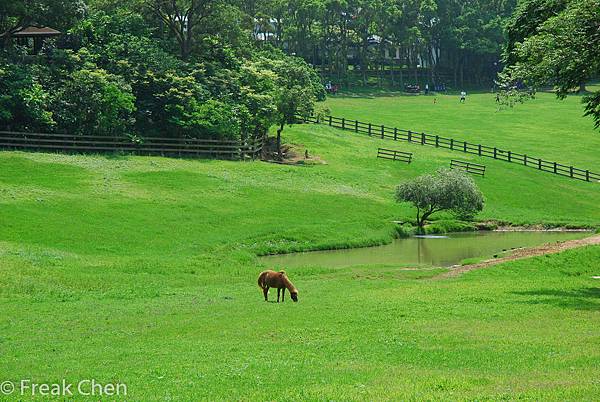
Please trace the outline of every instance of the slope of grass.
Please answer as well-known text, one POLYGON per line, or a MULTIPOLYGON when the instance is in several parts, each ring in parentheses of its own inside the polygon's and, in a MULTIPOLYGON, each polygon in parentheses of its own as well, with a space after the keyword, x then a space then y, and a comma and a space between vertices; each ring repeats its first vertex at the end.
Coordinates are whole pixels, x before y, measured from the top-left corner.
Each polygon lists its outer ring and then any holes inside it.
MULTIPOLYGON (((512 263, 446 280, 432 279, 444 269, 385 266, 290 268, 287 272, 300 290, 300 303, 265 303, 255 281, 264 268, 255 255, 272 252, 376 244, 389 241, 394 230, 392 219, 412 219, 413 209, 393 202, 393 187, 402 180, 448 165, 452 152, 409 144, 387 144, 416 154, 411 166, 375 158, 380 141, 325 127, 304 125, 285 130, 285 140, 301 145, 328 163, 322 165, 292 166, 254 162, 176 160, 154 157, 113 157, 10 152, 0 154, 0 381, 69 382, 90 379, 105 383, 125 382, 130 400, 292 400, 507 399, 592 400, 600 392, 599 315, 598 273, 599 246, 512 263)), ((476 179, 488 201, 482 217, 524 223, 600 225, 600 192, 597 184, 580 182, 489 159, 487 176, 476 179)))
POLYGON ((580 96, 571 96, 560 102, 552 93, 538 93, 535 99, 511 108, 499 107, 493 93, 477 93, 469 94, 466 103, 460 104, 458 95, 432 95, 408 96, 390 92, 380 96, 371 96, 364 94, 349 94, 330 97, 326 103, 333 116, 342 117, 420 132, 425 132, 500 148, 594 171, 600 173, 600 159, 597 155, 597 151, 600 147, 600 133, 593 129, 593 122, 591 118, 583 118, 583 107, 580 96), (432 103, 435 97, 438 103, 432 103))

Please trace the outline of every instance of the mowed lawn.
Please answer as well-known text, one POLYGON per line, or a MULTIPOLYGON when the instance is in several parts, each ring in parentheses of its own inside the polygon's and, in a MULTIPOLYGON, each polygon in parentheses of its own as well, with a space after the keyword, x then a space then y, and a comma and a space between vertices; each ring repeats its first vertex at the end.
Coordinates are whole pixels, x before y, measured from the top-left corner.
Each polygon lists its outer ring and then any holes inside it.
MULTIPOLYGON (((333 116, 341 117, 419 132, 424 132, 526 154, 530 156, 594 171, 600 173, 600 159, 597 151, 600 147, 600 134, 594 127, 592 117, 583 117, 584 110, 580 95, 572 95, 563 100, 557 100, 555 94, 544 92, 537 93, 535 99, 510 107, 497 105, 494 93, 488 92, 469 93, 465 104, 460 104, 458 94, 402 95, 393 91, 378 96, 367 93, 337 95, 329 98, 326 103, 333 116)), ((598 87, 590 86, 592 90, 598 87)))
MULTIPOLYGON (((265 303, 255 281, 263 266, 255 256, 266 253, 387 243, 395 232, 392 220, 413 218, 413 209, 393 202, 394 186, 405 179, 446 166, 457 153, 413 144, 385 142, 312 124, 285 129, 284 140, 306 148, 327 163, 308 166, 288 166, 258 162, 197 161, 150 157, 72 155, 12 152, 0 152, 0 381, 75 382, 84 379, 127 383, 129 400, 424 400, 505 399, 594 400, 600 392, 600 281, 591 277, 600 274, 600 247, 591 247, 552 256, 519 261, 449 279, 435 279, 445 268, 411 270, 393 265, 346 268, 319 267, 287 269, 299 292, 300 303, 265 303), (382 143, 415 153, 411 166, 374 158, 382 143)), ((600 226, 600 184, 581 182, 490 159, 486 178, 476 178, 488 202, 480 218, 511 222, 600 226)), ((578 133, 587 130, 586 120, 576 120, 578 133)), ((479 161, 478 157, 461 155, 461 159, 479 161)), ((595 146, 592 133, 588 147, 595 146)), ((536 109, 531 103, 519 107, 536 109)))

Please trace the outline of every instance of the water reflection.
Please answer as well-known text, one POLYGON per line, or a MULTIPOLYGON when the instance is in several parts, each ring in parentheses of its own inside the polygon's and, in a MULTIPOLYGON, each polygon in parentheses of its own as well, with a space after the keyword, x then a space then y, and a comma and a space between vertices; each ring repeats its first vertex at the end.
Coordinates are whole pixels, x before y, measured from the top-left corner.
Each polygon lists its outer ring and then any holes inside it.
POLYGON ((426 237, 402 239, 397 239, 389 245, 354 249, 307 252, 261 257, 262 261, 270 266, 279 267, 323 266, 330 267, 340 267, 369 264, 423 264, 435 266, 448 266, 456 264, 467 258, 480 257, 489 257, 502 251, 522 247, 529 247, 552 242, 561 241, 586 237, 589 233, 575 232, 476 232, 451 234, 446 237, 426 237))

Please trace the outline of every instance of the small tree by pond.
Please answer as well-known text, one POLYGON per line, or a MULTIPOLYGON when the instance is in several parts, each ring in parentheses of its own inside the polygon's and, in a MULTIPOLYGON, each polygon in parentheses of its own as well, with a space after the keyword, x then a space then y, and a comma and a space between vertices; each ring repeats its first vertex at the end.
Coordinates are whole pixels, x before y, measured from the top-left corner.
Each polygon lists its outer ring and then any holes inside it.
POLYGON ((417 209, 417 224, 421 230, 427 218, 437 212, 449 210, 462 219, 474 217, 476 213, 482 210, 484 205, 483 195, 471 177, 467 176, 464 172, 458 170, 440 169, 434 174, 427 174, 419 176, 398 186, 396 192, 396 201, 401 202, 411 202, 417 209))

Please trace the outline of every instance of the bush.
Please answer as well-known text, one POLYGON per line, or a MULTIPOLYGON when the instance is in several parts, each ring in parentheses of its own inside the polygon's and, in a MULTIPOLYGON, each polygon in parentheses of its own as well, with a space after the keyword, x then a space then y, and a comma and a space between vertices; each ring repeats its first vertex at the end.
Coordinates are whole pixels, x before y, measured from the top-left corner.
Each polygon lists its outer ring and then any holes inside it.
POLYGON ((103 70, 97 69, 92 70, 82 69, 72 73, 69 80, 59 91, 53 104, 53 113, 60 129, 70 134, 81 135, 104 135, 109 136, 124 135, 129 133, 133 124, 133 113, 135 109, 134 103, 135 99, 131 92, 131 88, 116 77, 103 70))

